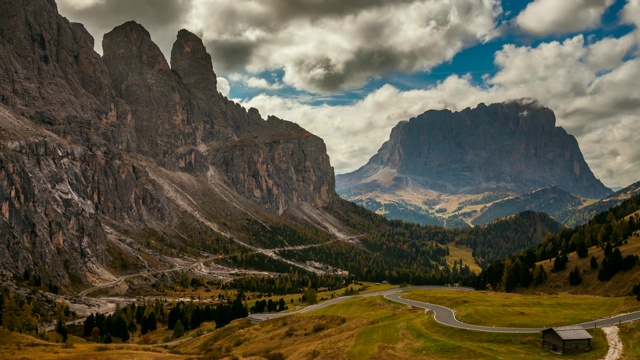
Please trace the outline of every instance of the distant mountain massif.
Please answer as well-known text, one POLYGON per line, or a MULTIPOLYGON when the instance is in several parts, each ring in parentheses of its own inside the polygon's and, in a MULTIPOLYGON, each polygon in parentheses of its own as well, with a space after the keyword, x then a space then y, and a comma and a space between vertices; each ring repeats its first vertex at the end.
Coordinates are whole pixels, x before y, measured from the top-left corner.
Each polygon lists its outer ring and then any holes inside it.
POLYGON ((611 191, 596 178, 585 161, 574 137, 555 125, 555 117, 552 111, 531 99, 521 99, 489 105, 480 104, 474 109, 468 108, 459 112, 430 110, 408 121, 400 122, 391 132, 390 138, 369 161, 366 165, 351 173, 337 176, 337 191, 341 196, 394 219, 402 219, 419 223, 456 227, 488 223, 500 218, 527 210, 545 211, 554 216, 573 210, 610 195, 611 191))

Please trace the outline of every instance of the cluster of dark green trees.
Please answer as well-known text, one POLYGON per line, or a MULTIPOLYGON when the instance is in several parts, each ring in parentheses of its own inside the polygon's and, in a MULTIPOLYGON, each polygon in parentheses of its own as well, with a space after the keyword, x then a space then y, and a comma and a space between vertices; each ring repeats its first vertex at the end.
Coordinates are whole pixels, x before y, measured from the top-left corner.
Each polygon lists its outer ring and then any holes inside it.
POLYGON ((244 295, 240 292, 234 300, 229 304, 221 304, 215 307, 210 305, 203 306, 197 305, 192 302, 187 303, 181 302, 177 303, 169 312, 167 322, 167 328, 175 331, 175 327, 181 328, 185 331, 191 329, 196 329, 204 322, 214 321, 217 329, 228 324, 232 321, 239 318, 243 318, 248 316, 248 311, 243 303, 244 295))
POLYGON ((251 307, 250 311, 253 313, 276 312, 284 311, 288 309, 288 307, 284 299, 280 297, 279 301, 273 301, 272 299, 266 300, 256 301, 255 305, 251 307))
POLYGON ((244 297, 243 293, 239 292, 236 298, 229 304, 212 305, 201 306, 193 302, 178 302, 170 306, 159 300, 153 302, 149 301, 143 304, 132 303, 122 308, 118 306, 113 314, 106 315, 99 313, 91 314, 85 321, 83 327, 83 335, 92 341, 108 343, 113 342, 113 338, 118 338, 123 342, 127 342, 139 329, 141 336, 159 328, 159 324, 174 331, 174 337, 182 336, 185 331, 198 328, 204 322, 215 322, 217 328, 223 327, 235 319, 247 317, 249 313, 243 303, 244 297))
POLYGON ((83 327, 83 336, 97 342, 112 343, 114 338, 118 338, 123 342, 127 342, 130 338, 130 334, 136 334, 139 325, 142 336, 150 331, 156 330, 158 321, 166 319, 166 311, 164 303, 158 300, 138 305, 134 303, 128 305, 122 308, 118 306, 113 314, 104 315, 106 314, 97 313, 89 315, 85 321, 83 327))
POLYGON ((640 301, 640 283, 633 287, 632 292, 636 297, 637 300, 640 301))
POLYGON ((604 258, 602 261, 602 266, 598 274, 598 279, 601 281, 608 281, 620 271, 626 271, 631 269, 638 261, 638 256, 631 254, 623 257, 619 249, 618 248, 612 249, 611 243, 607 243, 604 249, 604 258))
POLYGON ((268 297, 275 295, 283 295, 297 293, 301 293, 308 288, 325 288, 330 291, 350 285, 355 278, 351 275, 318 274, 297 269, 290 267, 288 273, 279 275, 276 277, 245 277, 234 279, 228 284, 223 284, 221 289, 236 289, 247 292, 260 292, 264 294, 268 297))
MULTIPOLYGON (((640 229, 640 222, 637 215, 629 216, 637 211, 640 205, 640 194, 626 200, 618 206, 597 215, 587 224, 568 229, 563 229, 557 234, 548 233, 545 238, 540 244, 507 259, 494 262, 478 275, 464 280, 465 284, 480 289, 485 289, 489 286, 494 289, 498 289, 503 284, 505 291, 511 291, 518 286, 526 288, 532 284, 540 284, 546 276, 543 269, 535 266, 536 262, 554 259, 554 264, 552 271, 556 272, 565 270, 568 259, 567 254, 576 251, 579 257, 584 258, 588 256, 588 248, 594 245, 604 248, 605 256, 599 274, 599 280, 604 281, 611 279, 617 272, 630 269, 637 263, 638 259, 636 255, 629 255, 623 258, 618 247, 636 231, 640 229)), ((571 277, 574 284, 582 281, 577 278, 581 275, 574 268, 574 273, 571 277)), ((591 261, 591 268, 599 267, 594 257, 591 261)))

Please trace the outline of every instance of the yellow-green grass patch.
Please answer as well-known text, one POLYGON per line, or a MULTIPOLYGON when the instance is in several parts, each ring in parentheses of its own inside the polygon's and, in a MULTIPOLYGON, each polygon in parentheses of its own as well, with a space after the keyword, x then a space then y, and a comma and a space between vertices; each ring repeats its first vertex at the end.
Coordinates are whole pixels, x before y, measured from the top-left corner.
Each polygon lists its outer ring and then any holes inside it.
POLYGON ((567 325, 585 322, 604 317, 640 309, 640 303, 634 297, 624 297, 610 298, 580 295, 534 295, 494 292, 476 291, 471 292, 461 291, 429 290, 413 290, 407 292, 403 297, 411 299, 440 305, 454 309, 457 319, 466 323, 489 326, 508 327, 542 327, 567 325))
POLYGON ((482 271, 481 267, 477 264, 472 254, 473 250, 463 245, 456 245, 455 242, 451 242, 446 245, 449 249, 449 254, 446 258, 448 265, 452 266, 455 261, 463 260, 462 261, 463 266, 467 264, 472 272, 478 274, 482 271))

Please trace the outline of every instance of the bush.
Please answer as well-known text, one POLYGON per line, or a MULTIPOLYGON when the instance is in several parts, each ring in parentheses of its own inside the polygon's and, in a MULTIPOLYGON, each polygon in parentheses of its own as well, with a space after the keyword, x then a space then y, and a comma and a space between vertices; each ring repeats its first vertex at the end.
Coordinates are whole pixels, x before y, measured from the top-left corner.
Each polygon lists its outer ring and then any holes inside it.
POLYGON ((571 270, 569 277, 569 281, 570 285, 576 286, 581 284, 582 282, 580 272, 577 266, 576 266, 572 272, 571 270))
POLYGON ((316 333, 325 330, 325 324, 320 323, 313 325, 313 332, 316 333))

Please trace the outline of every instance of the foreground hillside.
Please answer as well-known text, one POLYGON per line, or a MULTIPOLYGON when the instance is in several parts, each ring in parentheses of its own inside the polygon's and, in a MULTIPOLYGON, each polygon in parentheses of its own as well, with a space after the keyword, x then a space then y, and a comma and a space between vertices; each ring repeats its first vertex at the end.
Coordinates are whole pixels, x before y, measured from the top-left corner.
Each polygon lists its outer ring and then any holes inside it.
POLYGON ((508 291, 546 291, 553 292, 564 291, 575 293, 620 296, 631 295, 633 287, 639 284, 640 268, 640 247, 637 240, 640 235, 640 195, 635 195, 612 208, 593 217, 587 224, 564 230, 554 235, 549 233, 542 243, 505 260, 497 261, 485 268, 479 276, 468 282, 480 289, 489 288, 508 291))
MULTIPOLYGON (((108 359, 126 358, 139 359, 161 358, 166 359, 233 359, 446 359, 453 358, 476 359, 549 359, 558 357, 540 347, 540 334, 504 334, 458 329, 439 324, 422 310, 389 301, 380 296, 354 298, 305 314, 292 315, 252 324, 246 319, 239 319, 220 329, 213 330, 210 326, 206 331, 189 331, 175 343, 162 347, 127 344, 94 344, 73 336, 63 345, 21 334, 10 333, 0 328, 0 355, 4 359, 34 358, 51 359, 81 359, 85 358, 108 359)), ((548 296, 442 290, 413 290, 404 296, 452 307, 465 323, 532 326, 558 325, 591 320, 592 316, 606 316, 638 307, 640 303, 632 299, 566 295, 548 296)), ((632 344, 637 341, 638 323, 620 325, 620 337, 625 346, 621 359, 633 359, 640 355, 639 349, 632 344)), ((587 353, 562 356, 568 359, 601 359, 607 353, 608 345, 602 330, 591 330, 593 349, 587 353)), ((162 341, 152 331, 150 343, 162 341)))

